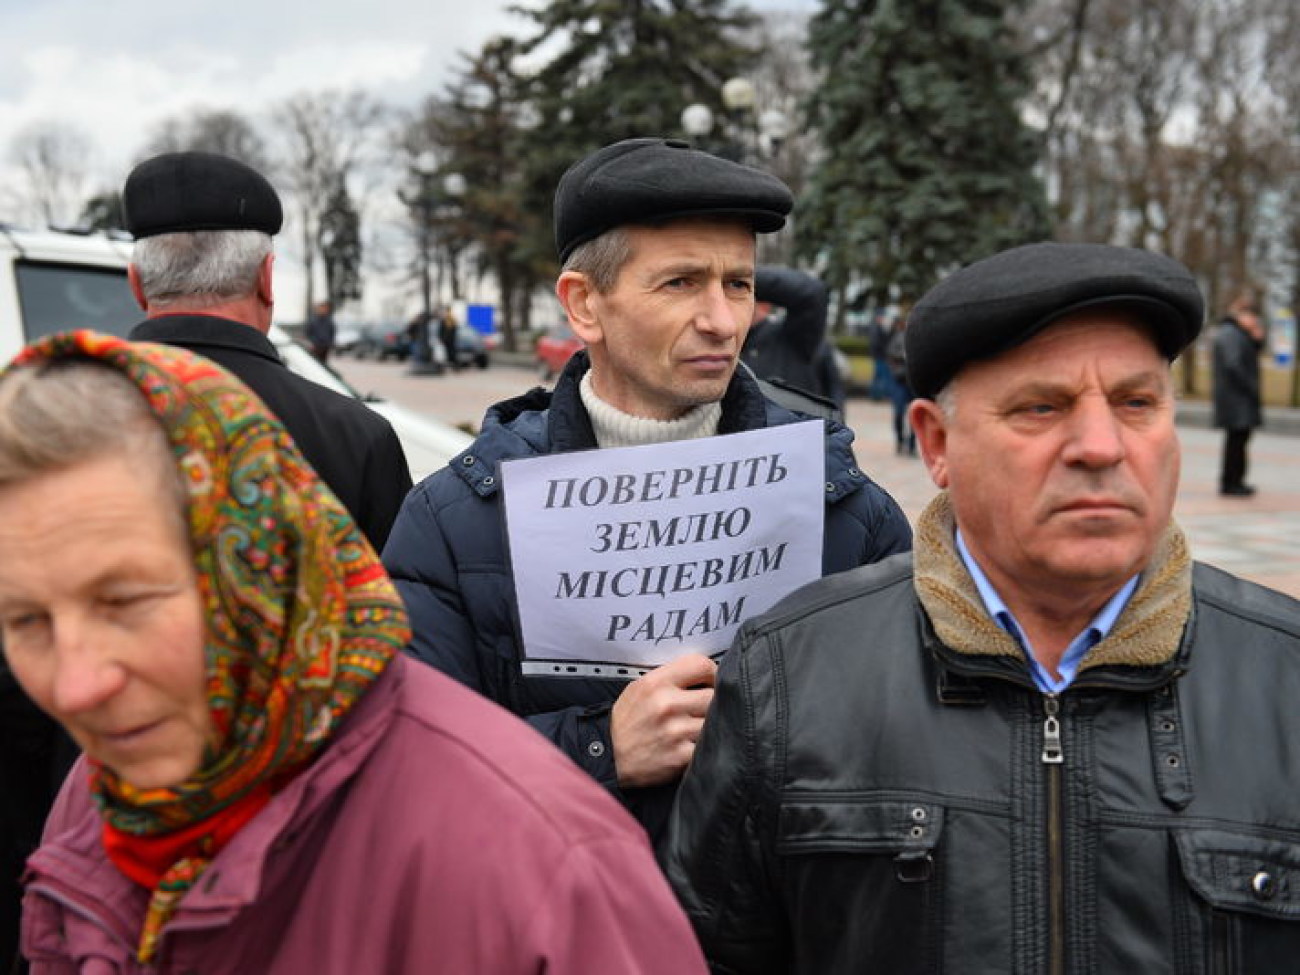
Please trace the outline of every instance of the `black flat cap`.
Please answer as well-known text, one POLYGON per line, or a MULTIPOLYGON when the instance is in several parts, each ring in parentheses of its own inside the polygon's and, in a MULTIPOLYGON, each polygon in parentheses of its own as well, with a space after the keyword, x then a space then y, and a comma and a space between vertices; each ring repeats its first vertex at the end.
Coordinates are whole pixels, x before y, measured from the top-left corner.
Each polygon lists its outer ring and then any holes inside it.
POLYGON ((654 138, 636 138, 609 145, 581 159, 568 169, 558 184, 554 204, 554 231, 561 262, 579 245, 621 225, 654 223, 691 216, 734 216, 747 219, 757 232, 779 231, 794 203, 790 191, 781 180, 770 174, 694 149, 685 141, 654 138))
POLYGON ((261 174, 240 161, 218 154, 202 152, 179 152, 160 155, 139 164, 127 178, 123 191, 123 205, 127 230, 137 239, 168 233, 213 230, 257 230, 273 235, 281 229, 283 218, 281 203, 273 187, 261 174))
POLYGON ((908 379, 917 397, 932 398, 970 361, 992 357, 1025 342, 1053 322, 1073 312, 1097 305, 1122 305, 1151 327, 1159 349, 1171 361, 1198 335, 1204 319, 1204 300, 1191 271, 1174 259, 1145 250, 1094 244, 1037 243, 1010 249, 956 271, 930 290, 911 311, 905 334, 908 379))

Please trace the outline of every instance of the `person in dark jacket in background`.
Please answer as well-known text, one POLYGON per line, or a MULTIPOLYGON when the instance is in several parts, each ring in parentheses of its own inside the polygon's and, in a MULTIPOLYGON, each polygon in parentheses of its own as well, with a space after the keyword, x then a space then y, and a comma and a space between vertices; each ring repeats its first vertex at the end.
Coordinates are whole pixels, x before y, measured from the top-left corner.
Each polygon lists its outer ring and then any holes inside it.
POLYGON ((249 385, 283 422, 311 464, 348 509, 376 550, 381 550, 400 505, 412 482, 403 449, 389 422, 362 403, 296 375, 283 363, 267 335, 273 315, 272 237, 282 226, 282 209, 276 192, 263 176, 237 160, 206 152, 167 153, 142 162, 129 176, 122 191, 126 226, 137 239, 128 273, 131 287, 148 319, 131 330, 130 339, 174 344, 213 359, 249 385))
POLYGON ((77 756, 76 746, 63 730, 34 705, 14 679, 0 648, 0 973, 26 971, 25 963, 17 960, 21 893, 20 881, 26 859, 38 846, 45 818, 65 776, 77 756))
MULTIPOLYGON (((570 167, 558 186, 555 208, 556 241, 563 267, 556 289, 572 328, 588 347, 570 360, 551 393, 540 389, 490 408, 476 443, 414 489, 403 505, 383 557, 412 615, 412 653, 521 715, 623 801, 652 834, 659 829, 708 707, 716 663, 700 653, 687 653, 631 682, 608 673, 557 676, 524 671, 515 586, 503 525, 500 466, 506 460, 598 448, 654 444, 772 427, 807 419, 764 399, 753 379, 736 368, 753 307, 755 233, 779 230, 793 202, 786 186, 768 174, 666 140, 637 138, 603 148, 570 167)), ((899 506, 858 468, 850 446, 853 434, 839 423, 826 422, 823 572, 836 572, 910 548, 910 530, 899 506)))
POLYGON ((893 380, 887 357, 887 346, 892 332, 887 323, 886 312, 882 309, 873 312, 868 328, 868 336, 869 350, 872 357, 873 371, 872 379, 868 389, 868 397, 875 401, 892 399, 893 380))
POLYGON ((828 291, 816 276, 791 268, 760 265, 755 272, 753 321, 744 343, 742 359, 759 379, 793 387, 829 401, 842 415, 845 403, 845 389, 834 360, 834 349, 827 339, 828 291))
POLYGON ((323 364, 327 363, 334 346, 337 330, 329 301, 321 301, 315 304, 312 314, 305 325, 304 332, 309 344, 310 350, 315 358, 323 364))
POLYGON ((911 456, 916 454, 916 437, 908 418, 908 410, 914 397, 907 374, 906 331, 907 326, 906 309, 895 322, 886 346, 886 358, 891 380, 890 395, 892 410, 892 421, 897 453, 911 456))
POLYGON ((438 329, 438 339, 442 343, 447 359, 448 367, 454 371, 458 370, 459 364, 457 353, 457 333, 458 327, 455 315, 450 308, 444 308, 437 315, 438 329))
POLYGON ((812 583, 744 627, 720 667, 713 709, 679 793, 661 858, 717 973, 861 973, 979 975, 1025 971, 1060 975, 1291 971, 1300 955, 1300 804, 1295 799, 1300 773, 1300 602, 1193 560, 1173 515, 1180 456, 1170 362, 1202 327, 1203 301, 1192 273, 1172 259, 1144 251, 1087 244, 1035 244, 1002 253, 953 273, 918 303, 908 319, 908 371, 918 397, 909 408, 924 460, 940 492, 917 521, 915 553, 812 583))
POLYGON ((1248 498, 1255 494, 1255 488, 1245 482, 1248 467, 1247 446, 1253 430, 1262 425, 1262 416, 1259 357, 1264 344, 1265 332, 1254 295, 1247 292, 1234 300, 1216 330, 1213 347, 1213 417, 1215 426, 1225 430, 1219 487, 1220 494, 1227 497, 1248 498))

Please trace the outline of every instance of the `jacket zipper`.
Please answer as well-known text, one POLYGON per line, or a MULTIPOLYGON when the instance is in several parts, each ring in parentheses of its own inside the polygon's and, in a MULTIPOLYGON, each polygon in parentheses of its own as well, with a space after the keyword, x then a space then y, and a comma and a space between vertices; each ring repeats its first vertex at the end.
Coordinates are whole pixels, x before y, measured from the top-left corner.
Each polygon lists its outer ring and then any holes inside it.
POLYGON ((92 923, 106 933, 124 949, 128 960, 135 961, 135 948, 121 930, 106 917, 84 903, 73 892, 62 890, 62 885, 50 880, 32 882, 27 889, 32 892, 37 893, 61 905, 70 912, 92 923))
POLYGON ((1059 714, 1060 704, 1057 694, 1047 693, 1044 698, 1043 748, 1041 760, 1045 767, 1047 812, 1048 896, 1049 904, 1048 975, 1065 975, 1065 907, 1063 809, 1063 755, 1059 714))

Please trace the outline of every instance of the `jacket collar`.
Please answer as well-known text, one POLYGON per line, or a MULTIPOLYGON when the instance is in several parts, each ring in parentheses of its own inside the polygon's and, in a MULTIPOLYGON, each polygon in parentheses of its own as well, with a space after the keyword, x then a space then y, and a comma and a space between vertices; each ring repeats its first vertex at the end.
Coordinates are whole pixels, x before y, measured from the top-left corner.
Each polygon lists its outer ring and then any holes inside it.
MULTIPOLYGON (((915 583, 917 595, 940 642, 966 661, 1011 662, 1024 670, 1023 655, 1013 638, 989 616, 955 546, 955 522, 948 493, 940 492, 917 520, 914 542, 915 583)), ((1080 665, 1079 674, 1102 667, 1143 668, 1167 668, 1177 660, 1191 611, 1191 581, 1192 565, 1184 533, 1172 522, 1157 548, 1152 562, 1143 572, 1137 589, 1107 637, 1090 650, 1080 665)))
POLYGON ((253 354, 282 365, 282 361, 274 345, 266 335, 246 323, 211 315, 193 314, 170 314, 150 318, 133 327, 129 335, 130 340, 156 342, 187 347, 200 345, 234 350, 253 354))
MULTIPOLYGON (((361 699, 315 762, 293 778, 230 842, 214 860, 203 881, 187 893, 172 920, 190 928, 223 925, 260 895, 269 858, 277 847, 288 842, 358 773, 371 753, 379 745, 393 719, 408 660, 398 654, 361 699)), ((30 859, 28 879, 37 884, 44 882, 87 894, 108 922, 127 943, 134 946, 149 894, 110 864, 100 842, 102 819, 83 783, 84 795, 77 798, 72 829, 50 838, 30 859)), ((72 782, 85 781, 84 757, 69 776, 72 782)))

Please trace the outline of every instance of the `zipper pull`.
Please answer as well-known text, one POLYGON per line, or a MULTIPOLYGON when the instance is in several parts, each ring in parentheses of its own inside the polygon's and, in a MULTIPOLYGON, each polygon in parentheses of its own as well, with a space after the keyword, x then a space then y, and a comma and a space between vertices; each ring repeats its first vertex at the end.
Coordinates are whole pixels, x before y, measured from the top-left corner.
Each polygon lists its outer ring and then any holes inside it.
POLYGON ((1044 742, 1041 760, 1044 764, 1063 764, 1063 757, 1060 730, 1060 722, 1058 718, 1059 708, 1059 701, 1055 694, 1047 694, 1044 699, 1044 708, 1046 715, 1044 726, 1044 742))

